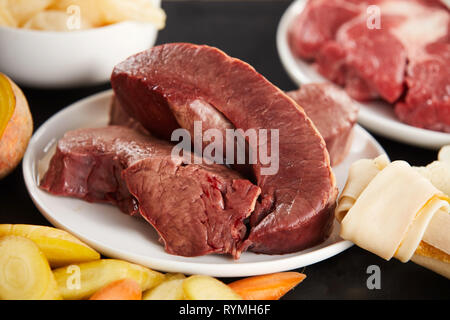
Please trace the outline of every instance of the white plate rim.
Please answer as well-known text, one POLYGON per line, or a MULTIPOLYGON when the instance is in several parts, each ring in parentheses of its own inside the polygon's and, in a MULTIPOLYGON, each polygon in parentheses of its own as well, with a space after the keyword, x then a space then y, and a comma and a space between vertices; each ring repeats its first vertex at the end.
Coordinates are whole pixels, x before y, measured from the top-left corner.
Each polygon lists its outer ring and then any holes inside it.
MULTIPOLYGON (((329 258, 342 252, 352 246, 352 242, 341 239, 325 247, 306 253, 299 252, 298 254, 292 255, 286 257, 268 261, 263 261, 225 264, 187 262, 181 261, 175 261, 157 258, 142 257, 141 255, 123 251, 119 251, 97 240, 93 239, 81 232, 53 217, 51 211, 42 200, 37 193, 40 190, 35 182, 34 173, 34 163, 35 159, 33 159, 31 149, 49 127, 66 113, 85 104, 100 100, 112 95, 112 90, 107 90, 93 95, 78 101, 59 111, 42 124, 34 134, 31 139, 29 145, 23 159, 23 173, 26 186, 32 200, 38 209, 51 224, 59 228, 66 230, 97 250, 107 257, 123 259, 132 262, 147 266, 154 269, 167 272, 181 272, 187 274, 202 274, 219 277, 239 277, 256 275, 291 270, 310 265, 329 258)), ((385 152, 381 145, 365 130, 357 124, 354 128, 369 138, 374 147, 380 154, 385 152)))
MULTIPOLYGON (((375 112, 372 107, 382 104, 377 102, 369 103, 356 102, 360 107, 358 122, 372 131, 382 136, 412 145, 432 149, 438 149, 445 145, 450 144, 450 133, 439 132, 425 129, 417 128, 403 123, 396 119, 391 119, 375 112)), ((293 20, 304 8, 307 0, 295 0, 287 9, 282 16, 278 25, 276 36, 277 51, 284 69, 292 80, 298 85, 310 83, 314 81, 297 65, 297 60, 292 54, 287 39, 287 35, 289 27, 293 20)), ((330 81, 321 76, 317 72, 317 76, 324 81, 330 81)))

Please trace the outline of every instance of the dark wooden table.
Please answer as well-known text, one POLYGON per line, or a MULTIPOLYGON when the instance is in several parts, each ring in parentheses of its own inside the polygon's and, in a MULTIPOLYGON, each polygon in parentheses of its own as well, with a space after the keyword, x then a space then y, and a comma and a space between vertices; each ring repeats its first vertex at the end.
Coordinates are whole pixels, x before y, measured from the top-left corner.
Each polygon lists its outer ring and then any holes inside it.
MULTIPOLYGON (((190 42, 215 46, 234 56, 251 64, 263 75, 283 90, 295 89, 295 85, 287 76, 278 57, 275 42, 276 29, 280 17, 291 1, 228 1, 173 1, 163 2, 163 6, 168 15, 167 26, 158 36, 158 43, 175 42, 190 42)), ((403 264, 396 260, 387 262, 355 246, 346 251, 325 261, 306 267, 303 271, 309 276, 299 287, 284 297, 288 299, 450 299, 450 282, 444 278, 413 263, 403 264), (368 290, 366 283, 369 276, 366 271, 369 265, 379 265, 381 272, 381 290, 368 290)), ((31 201, 24 184, 21 166, 0 183, 0 223, 20 223, 50 225, 31 201)), ((23 88, 29 101, 36 128, 56 112, 69 104, 94 93, 108 89, 110 85, 106 84, 101 86, 67 90, 42 90, 23 88)), ((393 160, 403 159, 414 165, 424 165, 436 159, 436 152, 402 144, 379 136, 375 136, 393 160)))

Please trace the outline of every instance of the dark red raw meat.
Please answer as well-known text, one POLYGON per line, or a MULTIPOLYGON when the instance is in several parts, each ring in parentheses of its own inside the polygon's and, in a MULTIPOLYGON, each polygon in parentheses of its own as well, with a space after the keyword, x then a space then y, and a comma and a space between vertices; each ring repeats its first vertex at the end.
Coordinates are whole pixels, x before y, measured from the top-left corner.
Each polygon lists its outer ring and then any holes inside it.
POLYGON ((303 108, 308 116, 314 123, 324 139, 329 153, 332 165, 335 166, 344 160, 350 149, 353 139, 352 129, 357 120, 358 108, 354 101, 340 88, 330 83, 310 84, 302 85, 300 89, 286 93, 291 97, 303 108))
POLYGON ((133 215, 139 214, 155 228, 166 251, 172 254, 187 256, 198 256, 212 253, 231 254, 237 259, 247 230, 244 221, 254 209, 256 201, 260 193, 260 189, 234 171, 222 165, 190 164, 184 163, 181 157, 175 159, 171 154, 174 145, 150 136, 141 134, 132 129, 119 126, 110 126, 105 128, 91 129, 81 129, 68 132, 59 142, 47 172, 40 183, 40 187, 55 195, 70 196, 93 202, 105 202, 118 205, 124 212, 133 215))
POLYGON ((279 172, 274 175, 261 175, 261 163, 252 166, 257 184, 263 191, 250 221, 252 227, 242 250, 248 247, 255 252, 275 254, 292 252, 304 249, 320 243, 329 235, 333 220, 333 213, 337 192, 334 176, 330 168, 329 157, 324 140, 301 108, 283 92, 274 86, 247 64, 237 59, 231 58, 219 50, 211 47, 180 43, 162 45, 131 57, 115 67, 111 80, 112 86, 119 101, 125 110, 142 124, 147 130, 164 137, 170 136, 172 130, 173 108, 187 108, 194 100, 215 107, 235 128, 246 129, 279 129, 279 172))

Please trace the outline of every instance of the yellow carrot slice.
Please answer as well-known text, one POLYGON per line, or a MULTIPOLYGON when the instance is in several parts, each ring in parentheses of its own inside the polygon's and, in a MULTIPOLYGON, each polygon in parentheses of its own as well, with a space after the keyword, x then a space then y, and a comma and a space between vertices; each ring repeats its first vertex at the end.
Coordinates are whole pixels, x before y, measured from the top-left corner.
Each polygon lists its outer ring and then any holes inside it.
POLYGON ((145 300, 185 300, 185 296, 183 287, 183 283, 185 278, 185 276, 181 274, 166 274, 166 280, 154 288, 145 292, 144 293, 142 299, 145 300))
POLYGON ((120 260, 110 259, 102 259, 94 261, 78 264, 56 269, 53 272, 58 285, 59 290, 64 299, 68 299, 72 300, 88 298, 100 289, 114 281, 129 278, 139 283, 142 291, 152 288, 161 283, 164 279, 164 275, 160 273, 139 265, 120 260))
POLYGON ((44 255, 33 241, 23 237, 10 236, 0 238, 0 300, 50 300, 61 299, 54 276, 44 255))
POLYGON ((100 258, 100 254, 93 249, 76 238, 67 232, 66 231, 50 227, 44 226, 17 224, 0 224, 0 236, 13 235, 25 237, 35 242, 46 257, 52 267, 58 267, 101 259, 100 258))
POLYGON ((186 300, 242 300, 242 298, 229 287, 222 282, 214 278, 207 276, 199 275, 191 276, 183 281, 183 289, 185 294, 186 300))

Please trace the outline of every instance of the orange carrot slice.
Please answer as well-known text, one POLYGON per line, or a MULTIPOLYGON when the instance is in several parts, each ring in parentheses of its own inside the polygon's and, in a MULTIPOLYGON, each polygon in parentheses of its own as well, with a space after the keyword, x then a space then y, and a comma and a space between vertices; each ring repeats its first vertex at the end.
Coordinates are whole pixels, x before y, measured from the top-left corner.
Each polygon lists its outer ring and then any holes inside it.
POLYGON ((282 273, 277 273, 252 277, 247 278, 236 281, 229 284, 228 285, 245 300, 278 300, 302 281, 306 278, 306 275, 296 272, 280 272, 282 273))
POLYGON ((122 279, 113 282, 96 292, 89 300, 141 300, 142 296, 142 292, 139 284, 135 281, 131 279, 122 279))

